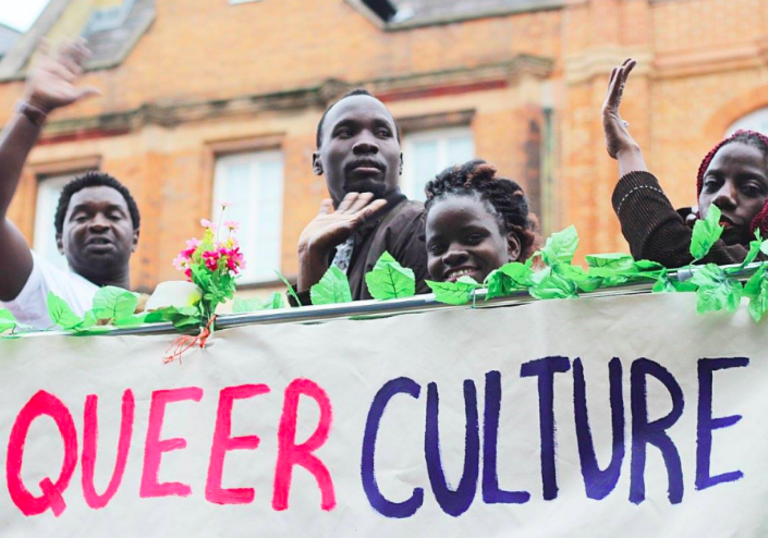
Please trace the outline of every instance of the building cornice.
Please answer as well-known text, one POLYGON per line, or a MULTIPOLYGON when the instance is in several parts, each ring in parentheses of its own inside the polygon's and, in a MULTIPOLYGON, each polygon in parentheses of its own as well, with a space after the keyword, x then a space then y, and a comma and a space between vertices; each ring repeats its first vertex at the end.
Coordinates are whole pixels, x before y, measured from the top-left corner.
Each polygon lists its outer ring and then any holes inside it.
POLYGON ((149 103, 135 109, 87 117, 52 121, 46 125, 42 144, 99 137, 123 135, 140 129, 149 124, 170 128, 186 123, 199 122, 221 117, 251 117, 260 113, 315 108, 321 110, 350 89, 363 86, 385 102, 478 91, 510 86, 523 74, 544 78, 551 74, 555 62, 550 59, 525 55, 520 55, 505 62, 446 70, 418 73, 351 82, 335 79, 330 79, 318 85, 262 94, 254 94, 230 98, 164 105, 149 103))

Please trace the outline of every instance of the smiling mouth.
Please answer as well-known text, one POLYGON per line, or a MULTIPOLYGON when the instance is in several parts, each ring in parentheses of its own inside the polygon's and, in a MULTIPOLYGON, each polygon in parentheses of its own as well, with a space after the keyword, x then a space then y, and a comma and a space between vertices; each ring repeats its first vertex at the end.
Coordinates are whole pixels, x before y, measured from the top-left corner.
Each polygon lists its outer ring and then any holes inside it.
POLYGON ((455 282, 463 276, 470 276, 476 273, 477 269, 475 268, 458 268, 456 269, 452 269, 446 272, 445 281, 450 282, 455 282))

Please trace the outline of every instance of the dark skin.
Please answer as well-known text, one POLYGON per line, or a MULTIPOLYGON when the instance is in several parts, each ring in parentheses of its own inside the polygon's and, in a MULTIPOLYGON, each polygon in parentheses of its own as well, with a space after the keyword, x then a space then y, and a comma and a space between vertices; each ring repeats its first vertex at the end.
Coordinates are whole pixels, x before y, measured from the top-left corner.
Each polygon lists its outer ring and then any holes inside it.
POLYGON ((72 270, 100 286, 110 285, 128 288, 130 284, 129 260, 138 243, 139 231, 134 229, 129 210, 124 198, 117 190, 106 186, 98 186, 83 189, 74 194, 70 200, 61 235, 57 237, 59 249, 66 257, 72 270))
MULTIPOLYGON (((751 222, 763 207, 768 196, 768 168, 765 157, 757 148, 741 143, 735 142, 723 146, 713 158, 704 174, 703 187, 698 200, 698 207, 701 218, 705 218, 711 205, 715 203, 722 211, 721 223, 725 228, 721 239, 727 244, 748 243, 753 237, 750 227, 751 222)), ((629 124, 620 117, 619 108, 628 76, 637 64, 634 60, 628 59, 612 70, 602 112, 607 151, 611 157, 618 160, 621 177, 633 171, 648 171, 641 150, 628 131, 629 124)), ((692 226, 697 218, 693 214, 686 222, 692 226)))
POLYGON ((430 208, 426 222, 426 241, 428 253, 428 268, 431 278, 437 281, 455 282, 462 276, 469 276, 478 282, 483 282, 490 272, 509 262, 518 260, 521 252, 521 244, 516 234, 501 229, 497 218, 489 210, 484 202, 465 196, 453 196, 437 202, 430 208))
POLYGON ((323 201, 317 217, 307 225, 300 237, 298 248, 299 256, 298 291, 306 291, 320 280, 328 268, 328 260, 333 250, 349 238, 353 232, 367 220, 374 217, 387 203, 382 198, 398 190, 402 156, 393 117, 379 100, 369 96, 359 95, 343 99, 328 112, 322 126, 322 145, 313 156, 313 169, 316 175, 324 175, 331 198, 323 201))
MULTIPOLYGON (((9 301, 17 297, 26 283, 32 270, 33 262, 29 245, 14 224, 7 218, 8 210, 16 191, 26 159, 41 133, 41 127, 34 124, 24 115, 16 113, 0 135, 0 161, 3 165, 0 169, 0 251, 3 255, 0 259, 0 300, 9 301)), ((55 53, 49 54, 45 45, 41 59, 28 76, 23 99, 32 106, 48 114, 59 108, 71 105, 99 93, 94 87, 76 85, 89 52, 82 41, 64 43, 55 53)), ((101 252, 97 258, 80 251, 80 235, 73 233, 73 223, 66 221, 60 245, 73 269, 98 285, 110 284, 128 288, 130 281, 126 252, 132 252, 139 233, 132 230, 128 236, 116 233, 110 225, 107 234, 123 241, 118 246, 115 242, 114 256, 108 256, 101 252)), ((97 193, 91 201, 90 194, 99 189, 85 189, 77 194, 81 204, 103 204, 105 198, 115 198, 112 194, 97 193)), ((89 214, 97 221, 103 219, 105 212, 93 209, 89 214)), ((95 230, 105 234, 103 222, 97 222, 95 230)), ((121 196, 113 189, 107 189, 116 195, 121 196)), ((125 211, 125 200, 121 200, 125 211)))
POLYGON ((768 169, 765 158, 759 149, 743 143, 735 142, 724 146, 716 153, 704 175, 702 189, 698 200, 701 217, 706 218, 707 212, 713 203, 723 212, 719 223, 725 227, 722 238, 727 244, 741 243, 745 244, 755 237, 750 231, 751 222, 763 207, 768 195, 768 169))

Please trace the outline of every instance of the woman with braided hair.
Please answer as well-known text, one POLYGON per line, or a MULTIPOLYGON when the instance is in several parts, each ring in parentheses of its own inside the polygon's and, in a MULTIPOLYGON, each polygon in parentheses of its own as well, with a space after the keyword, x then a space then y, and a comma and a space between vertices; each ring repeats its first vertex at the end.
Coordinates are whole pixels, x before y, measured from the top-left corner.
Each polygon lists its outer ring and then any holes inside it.
POLYGON ((698 210, 675 211, 656 179, 647 169, 640 148, 629 133, 628 123, 622 120, 618 110, 626 81, 636 62, 629 59, 612 71, 605 102, 602 111, 607 150, 611 157, 618 160, 621 177, 613 193, 613 206, 634 257, 653 260, 671 268, 685 266, 693 260, 689 251, 692 235, 691 225, 699 218, 704 219, 713 203, 723 212, 719 223, 725 228, 720 240, 715 243, 702 263, 730 264, 741 263, 747 255, 749 242, 754 238, 754 232, 759 229, 763 237, 768 237, 768 137, 753 131, 739 131, 717 144, 704 158, 699 168, 697 179, 698 210))
POLYGON ((529 213, 527 200, 521 187, 515 181, 496 177, 497 170, 493 165, 481 160, 474 160, 446 169, 426 185, 426 242, 428 254, 428 270, 432 280, 453 282, 462 276, 469 276, 481 283, 490 272, 511 261, 523 261, 529 258, 536 249, 535 217, 529 213))

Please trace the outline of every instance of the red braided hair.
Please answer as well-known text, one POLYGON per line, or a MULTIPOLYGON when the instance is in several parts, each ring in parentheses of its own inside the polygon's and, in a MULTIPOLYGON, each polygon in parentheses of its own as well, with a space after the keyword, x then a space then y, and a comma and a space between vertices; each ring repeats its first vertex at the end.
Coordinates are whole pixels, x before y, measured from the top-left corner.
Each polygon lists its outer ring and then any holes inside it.
MULTIPOLYGON (((697 176, 697 200, 700 195, 703 188, 703 179, 705 174, 716 154, 724 146, 736 142, 744 143, 749 145, 756 146, 755 142, 763 147, 757 146, 761 151, 766 159, 768 159, 768 137, 756 131, 748 130, 739 130, 720 142, 705 156, 700 165, 697 176)), ((752 221, 750 228, 752 232, 759 228, 762 237, 768 238, 768 198, 765 204, 752 221)))

